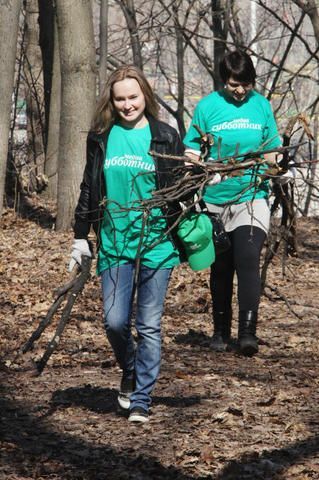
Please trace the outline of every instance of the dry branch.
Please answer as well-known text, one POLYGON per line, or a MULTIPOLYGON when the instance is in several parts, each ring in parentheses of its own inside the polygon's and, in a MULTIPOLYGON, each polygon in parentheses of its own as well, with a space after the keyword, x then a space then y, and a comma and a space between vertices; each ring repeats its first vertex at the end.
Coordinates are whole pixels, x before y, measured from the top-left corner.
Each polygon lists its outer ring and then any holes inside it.
POLYGON ((166 154, 162 154, 152 150, 148 153, 152 156, 185 162, 200 166, 205 168, 209 167, 209 170, 216 173, 234 171, 232 170, 241 169, 248 168, 257 164, 270 163, 261 157, 267 154, 272 153, 276 153, 281 154, 287 151, 296 149, 308 142, 302 142, 291 146, 290 145, 271 149, 263 149, 243 154, 236 154, 231 156, 221 157, 217 161, 207 160, 204 165, 203 162, 199 160, 194 160, 187 156, 179 156, 166 154))
POLYGON ((277 295, 276 301, 277 300, 284 301, 286 305, 291 313, 295 316, 296 316, 300 321, 303 317, 295 311, 292 307, 293 302, 292 302, 282 293, 281 293, 277 287, 274 287, 268 284, 265 284, 263 293, 269 300, 274 301, 275 299, 265 290, 268 289, 277 295))
POLYGON ((34 342, 39 339, 46 327, 52 322, 54 315, 64 300, 67 302, 63 310, 54 335, 48 344, 42 358, 37 362, 36 362, 38 374, 41 374, 45 366, 51 355, 58 345, 65 327, 69 319, 74 304, 78 296, 81 292, 85 284, 89 277, 92 259, 86 256, 82 256, 82 264, 78 269, 75 277, 56 291, 56 297, 45 318, 40 323, 29 339, 22 348, 22 353, 25 353, 31 349, 32 349, 34 342))
POLYGON ((181 166, 173 168, 174 172, 178 171, 179 175, 179 179, 172 185, 168 187, 154 191, 151 199, 148 199, 141 202, 142 208, 148 208, 161 207, 170 202, 179 201, 193 192, 196 192, 200 200, 204 188, 209 181, 218 173, 223 177, 237 176, 242 175, 242 171, 249 168, 254 168, 257 176, 273 178, 281 173, 281 167, 277 164, 271 163, 266 159, 262 157, 266 154, 271 153, 282 154, 292 149, 296 149, 305 143, 301 143, 293 146, 281 147, 274 149, 256 151, 245 154, 240 154, 228 157, 222 157, 215 161, 208 160, 204 162, 200 160, 196 160, 192 159, 187 156, 177 156, 150 151, 152 156, 181 162, 181 166), (264 165, 269 167, 260 174, 258 173, 259 167, 264 165))
MULTIPOLYGON (((211 135, 201 131, 199 127, 193 126, 198 130, 200 138, 200 157, 198 161, 186 156, 173 156, 160 154, 154 151, 149 152, 152 156, 181 161, 181 166, 172 170, 178 170, 179 180, 170 186, 153 192, 152 198, 141 202, 142 207, 146 209, 157 207, 163 207, 171 202, 182 201, 184 196, 189 197, 192 192, 197 194, 194 198, 186 202, 186 208, 166 233, 168 233, 175 227, 188 211, 201 201, 204 188, 217 173, 223 178, 242 175, 242 171, 246 169, 252 169, 253 174, 252 185, 268 178, 274 179, 284 173, 292 166, 300 167, 300 164, 296 164, 293 160, 298 148, 308 142, 301 142, 290 146, 291 139, 295 133, 294 128, 296 123, 299 122, 310 142, 314 138, 311 132, 308 119, 301 113, 290 119, 283 135, 284 141, 284 146, 267 150, 263 149, 245 154, 236 154, 230 157, 220 157, 215 161, 209 160, 210 146, 214 143, 214 139, 211 135), (282 161, 270 163, 265 154, 276 153, 282 156, 282 161)), ((285 240, 285 256, 296 254, 297 249, 296 240, 296 225, 294 211, 294 202, 293 185, 286 185, 282 186, 274 184, 275 200, 271 210, 271 216, 281 206, 282 214, 280 236, 276 235, 274 241, 269 241, 266 251, 261 274, 263 291, 265 285, 268 266, 276 253, 282 240, 285 240)), ((228 203, 236 203, 237 197, 228 203)))
MULTIPOLYGON (((274 185, 273 190, 275 197, 274 201, 271 207, 271 216, 273 217, 275 212, 280 208, 282 210, 279 235, 275 232, 270 231, 268 238, 268 245, 266 250, 263 264, 261 270, 261 287, 263 293, 265 287, 268 267, 274 257, 277 253, 282 240, 284 240, 284 258, 297 255, 296 225, 296 221, 294 199, 294 184, 287 184, 285 185, 274 185)), ((295 133, 294 128, 297 122, 300 124, 309 141, 313 141, 314 137, 310 129, 309 121, 304 113, 298 113, 289 120, 283 134, 283 144, 285 149, 290 146, 291 139, 295 133)), ((279 165, 283 172, 287 171, 292 165, 293 158, 289 154, 289 150, 287 148, 279 165)), ((301 144, 297 144, 293 154, 293 157, 301 144)))

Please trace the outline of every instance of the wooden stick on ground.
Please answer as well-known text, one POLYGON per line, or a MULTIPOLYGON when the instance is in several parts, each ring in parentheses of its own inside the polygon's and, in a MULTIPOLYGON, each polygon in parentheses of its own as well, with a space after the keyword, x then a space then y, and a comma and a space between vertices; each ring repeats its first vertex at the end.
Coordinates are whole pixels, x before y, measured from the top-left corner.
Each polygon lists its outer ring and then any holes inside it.
POLYGON ((38 340, 45 329, 51 322, 55 313, 64 300, 66 300, 66 304, 63 310, 54 335, 50 342, 49 342, 41 359, 37 363, 37 371, 40 375, 51 355, 58 345, 65 327, 70 317, 71 312, 76 299, 81 292, 85 284, 89 277, 92 259, 87 256, 82 256, 82 262, 81 267, 78 268, 78 275, 66 284, 56 290, 56 298, 48 311, 46 317, 42 320, 37 328, 26 343, 22 348, 22 353, 25 353, 31 349, 35 341, 38 340))

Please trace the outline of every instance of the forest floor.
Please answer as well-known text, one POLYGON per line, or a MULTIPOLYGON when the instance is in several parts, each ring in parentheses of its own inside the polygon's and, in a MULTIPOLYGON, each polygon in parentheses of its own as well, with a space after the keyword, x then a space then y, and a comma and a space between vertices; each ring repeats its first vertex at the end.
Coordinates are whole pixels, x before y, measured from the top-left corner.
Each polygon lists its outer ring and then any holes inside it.
MULTIPOLYGON (((69 279, 67 268, 73 233, 57 233, 52 227, 52 218, 45 209, 40 207, 21 218, 8 208, 0 221, 0 342, 1 408, 0 480, 56 479, 71 480, 200 480, 300 480, 319 479, 319 344, 318 340, 319 288, 319 218, 298 221, 299 256, 288 259, 283 268, 282 260, 277 257, 269 269, 267 295, 262 297, 259 324, 260 351, 254 358, 243 358, 234 350, 223 355, 210 351, 209 342, 212 331, 208 270, 195 274, 186 265, 176 268, 169 289, 163 321, 163 345, 161 373, 154 392, 150 422, 143 425, 132 425, 117 411, 116 398, 120 374, 103 331, 99 280, 94 273, 75 305, 59 345, 41 375, 35 375, 35 363, 41 356, 56 327, 56 321, 46 329, 30 353, 21 354, 21 348, 44 317, 54 298, 54 290, 69 279)), ((235 317, 233 332, 235 337, 237 328, 235 317)))

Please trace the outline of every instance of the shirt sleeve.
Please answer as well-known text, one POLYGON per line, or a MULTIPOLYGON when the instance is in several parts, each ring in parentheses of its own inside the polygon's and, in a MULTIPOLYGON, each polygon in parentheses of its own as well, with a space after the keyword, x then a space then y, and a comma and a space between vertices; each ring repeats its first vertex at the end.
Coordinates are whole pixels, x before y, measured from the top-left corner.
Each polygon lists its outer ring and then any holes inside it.
POLYGON ((200 153, 200 134, 193 125, 197 125, 204 133, 207 133, 206 128, 206 122, 200 102, 196 107, 188 130, 184 138, 183 142, 186 148, 188 148, 196 152, 200 153))
POLYGON ((267 117, 263 133, 263 147, 268 150, 274 148, 281 146, 282 142, 281 138, 279 134, 275 118, 273 113, 272 108, 268 101, 268 108, 267 117))

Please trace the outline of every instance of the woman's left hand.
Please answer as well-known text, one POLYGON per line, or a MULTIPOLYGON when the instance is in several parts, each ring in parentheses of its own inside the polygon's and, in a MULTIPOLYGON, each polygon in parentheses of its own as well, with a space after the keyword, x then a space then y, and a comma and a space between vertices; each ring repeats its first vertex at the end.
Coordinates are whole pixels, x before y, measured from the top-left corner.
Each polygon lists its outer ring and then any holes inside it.
POLYGON ((222 180, 221 174, 217 173, 215 174, 214 175, 210 181, 209 179, 208 185, 215 185, 219 184, 222 180))

